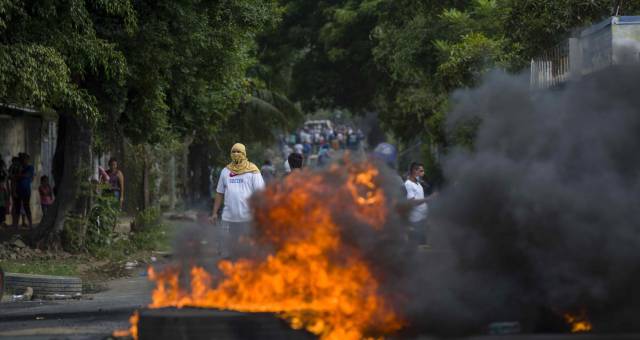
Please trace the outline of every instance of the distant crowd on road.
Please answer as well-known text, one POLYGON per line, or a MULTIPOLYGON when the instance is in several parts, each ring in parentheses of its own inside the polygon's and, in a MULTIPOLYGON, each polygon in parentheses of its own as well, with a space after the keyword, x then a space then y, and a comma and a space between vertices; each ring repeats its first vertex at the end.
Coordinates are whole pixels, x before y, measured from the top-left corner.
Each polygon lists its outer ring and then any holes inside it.
MULTIPOLYGON (((346 150, 350 150, 354 151, 360 149, 364 140, 364 134, 361 129, 356 129, 347 125, 334 125, 327 121, 308 121, 303 128, 298 129, 286 135, 281 135, 281 148, 284 159, 288 160, 289 156, 293 153, 299 154, 303 156, 303 164, 308 165, 312 159, 317 160, 317 165, 326 165, 331 157, 331 151, 346 150)), ((289 161, 285 161, 284 167, 286 172, 290 171, 289 161)))

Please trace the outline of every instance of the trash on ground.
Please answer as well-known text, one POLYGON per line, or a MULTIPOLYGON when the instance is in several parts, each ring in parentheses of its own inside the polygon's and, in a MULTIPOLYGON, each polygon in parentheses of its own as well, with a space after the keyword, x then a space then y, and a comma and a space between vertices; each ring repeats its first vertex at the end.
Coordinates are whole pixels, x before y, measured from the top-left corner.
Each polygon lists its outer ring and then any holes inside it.
POLYGON ((52 294, 40 296, 42 300, 61 300, 78 299, 82 298, 82 294, 81 293, 78 293, 74 294, 52 294))
POLYGON ((29 301, 32 299, 33 295, 33 288, 28 286, 22 294, 17 294, 12 296, 11 301, 15 302, 22 301, 29 301))
POLYGON ((130 270, 138 266, 138 262, 136 261, 125 262, 125 269, 130 270))

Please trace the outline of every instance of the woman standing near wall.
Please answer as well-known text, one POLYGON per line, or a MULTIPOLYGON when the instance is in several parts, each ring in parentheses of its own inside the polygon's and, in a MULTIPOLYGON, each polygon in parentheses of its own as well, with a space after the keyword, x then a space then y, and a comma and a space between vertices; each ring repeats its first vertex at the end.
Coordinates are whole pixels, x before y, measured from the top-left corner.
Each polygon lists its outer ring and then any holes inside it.
POLYGON ((109 177, 110 190, 114 195, 119 204, 120 209, 124 208, 123 207, 124 197, 124 176, 122 172, 118 168, 118 164, 116 158, 111 158, 108 163, 109 167, 107 173, 109 177))

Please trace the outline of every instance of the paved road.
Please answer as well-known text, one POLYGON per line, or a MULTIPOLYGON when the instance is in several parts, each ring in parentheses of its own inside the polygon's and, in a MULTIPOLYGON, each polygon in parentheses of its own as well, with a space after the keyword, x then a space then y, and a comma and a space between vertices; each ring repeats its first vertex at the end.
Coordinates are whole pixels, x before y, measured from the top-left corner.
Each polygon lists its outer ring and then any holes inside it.
MULTIPOLYGON (((152 283, 148 282, 146 276, 140 276, 142 269, 131 278, 115 280, 107 283, 108 290, 94 295, 88 296, 81 300, 55 301, 6 302, 0 304, 0 339, 35 340, 55 339, 62 340, 102 340, 109 336, 113 330, 128 328, 128 319, 132 312, 147 305, 150 301, 150 293, 152 289, 152 283)), ((577 335, 564 334, 560 335, 548 334, 540 335, 482 336, 461 338, 457 340, 598 340, 631 340, 640 339, 640 334, 612 335, 583 334, 577 335)), ((419 336, 410 340, 439 340, 434 337, 423 337, 419 336)))
POLYGON ((128 328, 128 318, 135 309, 146 306, 150 301, 150 294, 152 287, 146 276, 140 276, 141 271, 131 278, 115 280, 107 283, 108 290, 93 295, 89 295, 80 300, 54 301, 7 302, 0 304, 0 339, 36 339, 40 340, 49 339, 105 339, 113 330, 128 328))

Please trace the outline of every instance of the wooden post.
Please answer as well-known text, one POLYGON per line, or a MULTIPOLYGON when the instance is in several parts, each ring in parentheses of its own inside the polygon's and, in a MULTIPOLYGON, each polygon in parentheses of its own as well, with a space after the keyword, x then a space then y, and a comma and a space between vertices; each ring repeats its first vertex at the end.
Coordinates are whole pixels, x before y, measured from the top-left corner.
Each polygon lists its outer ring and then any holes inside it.
POLYGON ((148 146, 146 143, 143 147, 143 209, 148 209, 150 206, 150 200, 149 179, 150 166, 148 146))
POLYGON ((172 154, 170 158, 169 169, 169 179, 170 201, 170 208, 172 211, 175 210, 176 200, 176 158, 174 154, 172 154))

